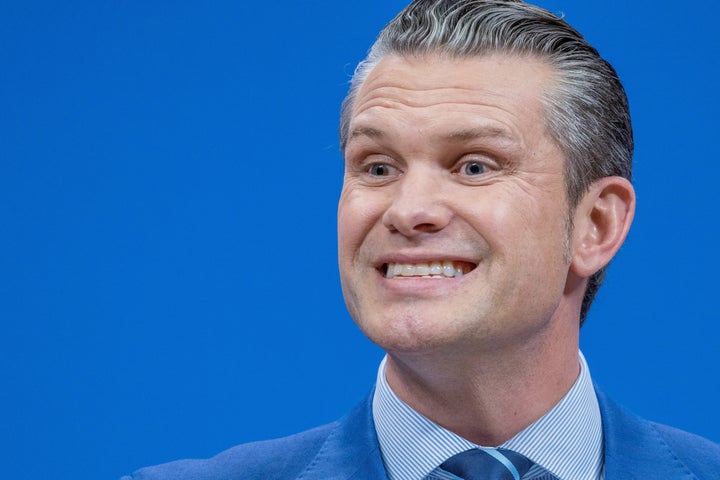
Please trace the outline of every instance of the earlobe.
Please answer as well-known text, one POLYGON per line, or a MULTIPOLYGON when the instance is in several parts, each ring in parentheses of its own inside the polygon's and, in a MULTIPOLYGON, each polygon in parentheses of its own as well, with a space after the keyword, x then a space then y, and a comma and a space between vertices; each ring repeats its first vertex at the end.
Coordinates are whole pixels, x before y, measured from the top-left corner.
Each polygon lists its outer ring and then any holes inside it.
POLYGON ((575 210, 574 220, 571 270, 580 277, 587 278, 609 263, 624 241, 631 225, 635 209, 635 193, 631 183, 622 177, 604 177, 593 183, 575 210))

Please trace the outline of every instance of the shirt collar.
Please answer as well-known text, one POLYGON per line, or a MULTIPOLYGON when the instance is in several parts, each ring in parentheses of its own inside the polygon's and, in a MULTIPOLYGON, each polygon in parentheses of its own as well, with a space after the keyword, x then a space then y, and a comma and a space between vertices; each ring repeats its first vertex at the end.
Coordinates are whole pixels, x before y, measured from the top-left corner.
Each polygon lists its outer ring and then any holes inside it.
MULTIPOLYGON (((602 478, 603 456, 603 441, 600 411, 587 364, 583 355, 579 353, 580 373, 576 382, 560 402, 542 417, 502 445, 524 455, 554 475, 560 480, 602 478)), ((378 369, 377 384, 373 400, 373 415, 383 460, 390 480, 422 480, 446 459, 456 454, 477 446, 433 422, 414 410, 396 396, 385 379, 385 358, 378 369)))

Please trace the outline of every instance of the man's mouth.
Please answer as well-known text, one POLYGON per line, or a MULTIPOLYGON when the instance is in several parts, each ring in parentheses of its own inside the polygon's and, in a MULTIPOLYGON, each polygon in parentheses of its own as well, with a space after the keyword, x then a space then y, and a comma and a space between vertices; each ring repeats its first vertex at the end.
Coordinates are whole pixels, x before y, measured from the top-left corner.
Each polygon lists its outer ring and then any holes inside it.
POLYGON ((409 277, 432 278, 451 278, 460 277, 474 269, 476 265, 468 262, 452 261, 435 261, 428 263, 386 263, 382 265, 381 270, 385 278, 409 277))

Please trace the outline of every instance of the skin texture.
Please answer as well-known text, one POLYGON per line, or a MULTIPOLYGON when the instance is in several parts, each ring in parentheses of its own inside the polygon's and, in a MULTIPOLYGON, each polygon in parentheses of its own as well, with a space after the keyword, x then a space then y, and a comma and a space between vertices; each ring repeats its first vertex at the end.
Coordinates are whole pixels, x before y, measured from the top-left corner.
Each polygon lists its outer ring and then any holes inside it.
POLYGON ((403 58, 390 56, 382 60, 363 84, 354 106, 345 156, 345 178, 338 209, 339 261, 343 291, 349 311, 364 334, 388 352, 387 379, 397 395, 420 413, 476 443, 495 446, 511 437, 553 407, 571 387, 578 375, 579 308, 588 276, 608 262, 625 238, 634 210, 634 195, 629 182, 612 176, 595 183, 574 211, 569 211, 563 180, 563 155, 546 130, 540 97, 553 86, 553 69, 540 59, 497 55, 468 59, 450 59, 437 56, 403 58), (384 278, 383 271, 386 263, 427 263, 437 260, 457 261, 472 271, 456 279, 384 278))

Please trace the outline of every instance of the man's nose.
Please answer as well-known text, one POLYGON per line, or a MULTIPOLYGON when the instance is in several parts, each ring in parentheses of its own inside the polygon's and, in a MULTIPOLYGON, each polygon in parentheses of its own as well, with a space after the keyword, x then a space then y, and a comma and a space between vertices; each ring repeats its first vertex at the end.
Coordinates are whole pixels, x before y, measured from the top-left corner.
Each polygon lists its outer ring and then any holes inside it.
POLYGON ((383 223, 389 230, 398 232, 408 237, 415 236, 421 233, 431 233, 439 231, 446 227, 452 216, 452 212, 447 204, 443 187, 442 173, 428 169, 420 169, 414 172, 411 168, 397 183, 391 203, 383 216, 383 223))

